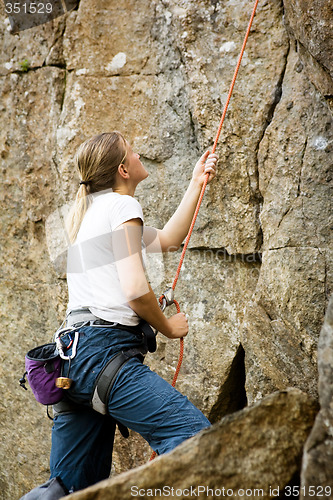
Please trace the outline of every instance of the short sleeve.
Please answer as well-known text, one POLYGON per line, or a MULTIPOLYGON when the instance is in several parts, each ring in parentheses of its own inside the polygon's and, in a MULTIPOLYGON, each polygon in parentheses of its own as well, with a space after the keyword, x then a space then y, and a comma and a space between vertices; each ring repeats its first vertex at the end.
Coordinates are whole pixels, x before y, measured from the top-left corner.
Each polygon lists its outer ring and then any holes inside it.
POLYGON ((119 195, 115 202, 110 205, 109 210, 109 221, 112 232, 120 225, 131 219, 140 218, 144 223, 143 213, 142 208, 139 202, 134 198, 128 195, 119 195))

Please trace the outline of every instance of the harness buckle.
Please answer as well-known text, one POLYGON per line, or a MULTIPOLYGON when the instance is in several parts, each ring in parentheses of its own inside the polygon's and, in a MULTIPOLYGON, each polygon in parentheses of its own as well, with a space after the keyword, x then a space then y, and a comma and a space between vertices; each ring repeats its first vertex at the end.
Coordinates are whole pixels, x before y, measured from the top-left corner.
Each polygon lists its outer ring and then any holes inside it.
POLYGON ((174 291, 172 287, 168 287, 165 291, 162 296, 162 300, 161 309, 163 312, 166 308, 174 303, 174 291))

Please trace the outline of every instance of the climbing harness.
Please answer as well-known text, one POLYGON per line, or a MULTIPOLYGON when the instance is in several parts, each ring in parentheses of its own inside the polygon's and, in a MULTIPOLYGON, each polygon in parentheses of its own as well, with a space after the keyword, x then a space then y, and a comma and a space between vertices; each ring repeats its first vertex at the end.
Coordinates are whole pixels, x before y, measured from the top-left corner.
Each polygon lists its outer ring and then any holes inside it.
POLYGON ((87 307, 70 311, 65 320, 54 335, 54 342, 37 347, 28 352, 26 356, 26 371, 19 384, 25 389, 25 378, 26 374, 30 386, 38 402, 47 405, 60 403, 64 396, 64 390, 69 390, 73 381, 69 378, 71 361, 76 355, 80 334, 79 329, 86 326, 103 327, 107 326, 117 329, 129 331, 142 337, 143 345, 138 347, 122 351, 113 356, 100 372, 95 383, 90 403, 93 409, 105 415, 108 413, 107 404, 108 398, 116 378, 122 366, 132 358, 137 357, 142 363, 147 352, 154 352, 156 348, 156 338, 153 330, 147 322, 143 320, 136 326, 130 326, 104 320, 95 316, 87 307), (61 360, 68 362, 67 376, 62 373, 63 369, 61 360))
MULTIPOLYGON (((182 251, 173 283, 159 298, 160 305, 163 310, 171 304, 175 304, 178 314, 180 311, 179 303, 172 297, 178 280, 185 255, 193 230, 203 198, 209 177, 209 173, 207 173, 203 184, 197 204, 182 251), (170 291, 171 288, 172 294, 170 291)), ((238 59, 223 111, 211 153, 215 152, 220 135, 234 87, 242 59, 253 21, 259 0, 255 0, 250 19, 238 59)), ((176 383, 183 359, 184 345, 184 341, 182 337, 180 340, 180 351, 176 371, 173 378, 172 385, 174 387, 176 383)), ((150 459, 151 460, 157 455, 154 451, 150 459)))
POLYGON ((117 329, 129 331, 137 335, 142 335, 147 351, 152 352, 156 352, 156 339, 153 330, 147 322, 142 319, 139 324, 134 326, 125 325, 115 322, 110 322, 97 317, 87 308, 83 308, 72 310, 67 316, 65 322, 66 326, 63 330, 59 330, 56 334, 66 332, 66 329, 77 328, 84 326, 112 327, 117 329))
MULTIPOLYGON (((149 324, 143 320, 136 326, 130 326, 104 320, 95 316, 88 308, 83 308, 72 310, 67 317, 66 322, 66 328, 57 332, 56 337, 59 352, 62 358, 69 361, 75 356, 77 341, 74 339, 71 356, 67 356, 63 354, 61 343, 61 335, 66 334, 74 327, 76 329, 85 326, 104 327, 106 326, 127 331, 131 331, 137 335, 142 335, 144 343, 143 347, 138 347, 121 351, 111 358, 98 375, 95 382, 90 403, 91 407, 96 411, 104 415, 108 414, 108 407, 107 405, 110 393, 117 376, 122 366, 132 358, 137 357, 142 363, 145 355, 148 351, 153 352, 156 350, 156 341, 154 333, 149 324)), ((67 349, 73 344, 70 342, 67 349)), ((79 331, 74 334, 79 336, 79 331)))

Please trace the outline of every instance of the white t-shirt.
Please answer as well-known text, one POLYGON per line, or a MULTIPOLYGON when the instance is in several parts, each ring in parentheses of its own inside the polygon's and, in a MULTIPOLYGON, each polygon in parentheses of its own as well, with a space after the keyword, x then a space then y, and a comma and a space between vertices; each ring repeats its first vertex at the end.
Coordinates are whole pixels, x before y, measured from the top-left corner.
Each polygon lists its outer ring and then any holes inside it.
MULTIPOLYGON (((101 319, 126 325, 137 325, 141 319, 130 307, 122 291, 112 251, 112 233, 118 226, 131 219, 140 218, 143 222, 143 214, 141 206, 137 200, 130 196, 107 191, 92 194, 93 201, 84 216, 75 243, 68 249, 67 270, 67 279, 69 298, 67 313, 74 309, 89 308, 92 313, 101 319)), ((145 249, 142 241, 142 253, 145 258, 145 249)))

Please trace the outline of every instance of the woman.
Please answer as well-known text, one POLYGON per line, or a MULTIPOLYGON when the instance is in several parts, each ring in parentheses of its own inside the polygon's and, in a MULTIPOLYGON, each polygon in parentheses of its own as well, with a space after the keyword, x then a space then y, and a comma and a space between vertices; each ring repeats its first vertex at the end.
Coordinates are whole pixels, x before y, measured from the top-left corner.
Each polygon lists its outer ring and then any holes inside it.
MULTIPOLYGON (((187 234, 206 173, 209 173, 208 183, 214 178, 217 155, 206 152, 196 164, 190 184, 177 210, 162 230, 144 228, 141 205, 134 197, 137 185, 149 176, 138 155, 118 131, 94 136, 79 147, 75 160, 81 179, 75 203, 68 221, 68 232, 71 244, 68 256, 67 276, 69 296, 66 325, 80 325, 77 352, 70 363, 65 363, 64 371, 73 381, 68 393, 69 399, 83 406, 75 409, 70 407, 55 416, 52 434, 51 478, 59 477, 68 490, 75 491, 108 477, 110 471, 114 428, 114 422, 140 433, 159 455, 169 451, 210 424, 201 412, 185 397, 141 362, 138 356, 131 357, 122 367, 112 387, 107 403, 109 416, 104 416, 92 410, 88 406, 98 375, 111 358, 122 351, 126 353, 133 348, 144 349, 145 341, 138 325, 142 319, 171 340, 188 335, 188 322, 184 313, 178 313, 166 319, 145 276, 144 257, 146 251, 169 251, 178 249, 187 234)), ((72 337, 62 339, 70 354, 72 337)))

